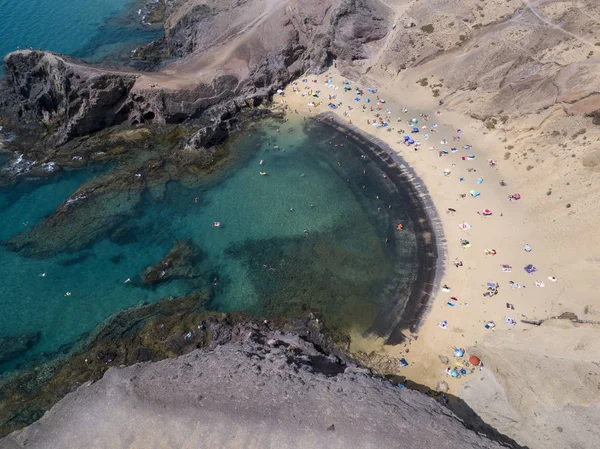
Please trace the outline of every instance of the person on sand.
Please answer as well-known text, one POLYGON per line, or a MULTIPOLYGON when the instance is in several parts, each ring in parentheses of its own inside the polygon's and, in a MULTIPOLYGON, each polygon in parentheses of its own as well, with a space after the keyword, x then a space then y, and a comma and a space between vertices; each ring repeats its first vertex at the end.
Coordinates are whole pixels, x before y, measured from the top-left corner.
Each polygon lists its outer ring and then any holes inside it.
POLYGON ((448 322, 445 320, 444 320, 439 323, 438 322, 438 327, 441 327, 439 328, 446 330, 448 326, 448 322))
POLYGON ((454 262, 455 267, 461 267, 463 266, 463 262, 457 258, 456 259, 455 257, 454 262))

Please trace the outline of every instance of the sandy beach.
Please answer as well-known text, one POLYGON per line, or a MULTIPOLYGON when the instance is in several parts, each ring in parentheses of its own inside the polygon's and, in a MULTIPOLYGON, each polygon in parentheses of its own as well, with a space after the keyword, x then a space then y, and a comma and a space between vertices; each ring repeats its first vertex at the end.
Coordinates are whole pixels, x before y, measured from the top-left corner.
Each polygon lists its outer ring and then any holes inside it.
MULTIPOLYGON (((547 220, 537 176, 524 176, 514 162, 505 160, 501 133, 488 131, 480 122, 448 110, 436 100, 415 88, 406 90, 380 88, 375 92, 368 92, 369 86, 349 80, 350 91, 344 89, 346 79, 332 67, 326 74, 301 78, 287 87, 284 96, 276 96, 275 102, 286 104, 289 112, 311 116, 330 111, 349 124, 380 139, 393 149, 399 163, 409 165, 424 183, 442 224, 444 234, 437 236, 440 247, 437 277, 429 309, 418 332, 407 345, 386 345, 384 339, 356 334, 352 335, 352 351, 368 353, 375 352, 389 358, 405 357, 409 364, 400 373, 412 381, 433 388, 443 379, 449 383, 451 393, 456 395, 469 375, 453 379, 447 374, 439 356, 449 357, 451 366, 465 358, 454 358, 455 348, 469 348, 479 343, 491 332, 518 332, 531 328, 523 320, 534 321, 572 312, 583 318, 591 312, 590 295, 598 286, 598 278, 591 277, 592 266, 585 266, 595 247, 583 239, 573 240, 571 214, 554 214, 552 223, 547 220), (412 133, 412 119, 417 119, 418 133, 412 133), (404 136, 409 136, 416 144, 404 144, 404 136), (524 269, 531 263, 536 271, 529 273, 524 269), (356 88, 363 90, 363 95, 356 95, 356 88), (510 195, 517 195, 518 200, 509 200, 510 195), (328 103, 336 104, 337 109, 329 108, 328 103), (318 99, 309 95, 318 92, 318 99)), ((585 228, 590 239, 597 239, 591 229, 585 228)))

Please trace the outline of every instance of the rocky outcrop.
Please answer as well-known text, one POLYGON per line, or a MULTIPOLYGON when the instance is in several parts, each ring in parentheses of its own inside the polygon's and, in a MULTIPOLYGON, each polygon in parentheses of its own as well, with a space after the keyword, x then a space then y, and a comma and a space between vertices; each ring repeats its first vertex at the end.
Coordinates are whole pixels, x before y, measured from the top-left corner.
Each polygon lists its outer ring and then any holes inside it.
POLYGON ((327 0, 323 2, 296 0, 281 2, 252 0, 248 1, 180 0, 166 3, 165 37, 137 52, 136 59, 158 61, 174 57, 182 58, 154 74, 94 67, 51 53, 25 50, 8 54, 4 61, 7 86, 0 99, 0 111, 10 122, 42 125, 50 145, 60 145, 76 137, 80 137, 108 127, 125 123, 132 125, 151 122, 162 124, 187 124, 204 128, 189 144, 195 147, 211 145, 221 141, 236 124, 235 118, 242 109, 254 107, 264 101, 279 87, 306 71, 320 72, 335 58, 344 61, 365 60, 372 52, 371 44, 385 37, 389 24, 389 8, 376 0, 327 0))
POLYGON ((63 449, 98 447, 140 447, 150 444, 154 447, 247 448, 277 447, 290 448, 404 447, 413 449, 448 448, 496 448, 507 447, 465 428, 461 421, 443 406, 421 393, 399 388, 390 382, 372 375, 366 370, 320 351, 316 346, 295 334, 269 330, 255 326, 237 326, 225 344, 196 350, 184 356, 159 362, 139 364, 128 368, 111 368, 99 382, 84 385, 63 399, 36 423, 1 440, 0 445, 5 449, 59 447, 63 449))
POLYGON ((127 117, 127 101, 129 93, 135 81, 135 76, 121 73, 104 71, 71 62, 62 57, 49 53, 25 50, 13 53, 5 59, 6 80, 15 102, 16 116, 23 121, 40 120, 48 129, 56 128, 55 143, 61 144, 75 137, 83 136, 110 126, 122 123, 127 117))

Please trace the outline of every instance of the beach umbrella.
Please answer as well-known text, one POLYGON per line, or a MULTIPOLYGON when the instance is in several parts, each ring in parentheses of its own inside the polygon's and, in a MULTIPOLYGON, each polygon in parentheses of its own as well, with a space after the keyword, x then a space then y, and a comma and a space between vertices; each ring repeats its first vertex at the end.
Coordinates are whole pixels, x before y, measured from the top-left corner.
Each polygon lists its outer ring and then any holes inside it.
POLYGON ((483 179, 484 178, 480 177, 476 180, 476 183, 479 184, 477 185, 482 184, 483 180, 483 179))
POLYGON ((418 120, 414 118, 412 120, 412 124, 416 125, 417 123, 418 125, 418 120))
POLYGON ((456 348, 454 351, 454 355, 457 357, 462 357, 464 354, 464 350, 460 349, 461 348, 456 348))
POLYGON ((364 101, 366 101, 366 103, 370 103, 371 100, 368 98, 364 101))
POLYGON ((527 252, 531 252, 532 248, 529 244, 525 244, 527 245, 524 245, 523 249, 527 252))
POLYGON ((280 94, 284 92, 282 89, 277 89, 277 93, 280 94))
POLYGON ((475 155, 471 153, 468 155, 469 160, 470 159, 474 159, 475 157, 475 155))
POLYGON ((419 128, 415 127, 412 129, 413 134, 414 133, 418 133, 419 132, 419 128))
POLYGON ((408 142, 409 144, 413 144, 416 142, 412 139, 409 139, 408 142))
POLYGON ((469 361, 472 365, 479 366, 481 362, 481 361, 478 357, 473 355, 474 356, 470 356, 469 361))
POLYGON ((450 371, 450 375, 454 378, 457 378, 459 376, 459 372, 455 369, 454 369, 450 371))
POLYGON ((483 212, 482 212, 484 216, 488 216, 492 215, 492 211, 489 209, 484 209, 483 212))
POLYGON ((410 136, 405 135, 404 137, 404 141, 408 141, 411 140, 410 136))
POLYGON ((517 193, 513 194, 513 199, 516 199, 517 200, 521 198, 521 195, 517 193))

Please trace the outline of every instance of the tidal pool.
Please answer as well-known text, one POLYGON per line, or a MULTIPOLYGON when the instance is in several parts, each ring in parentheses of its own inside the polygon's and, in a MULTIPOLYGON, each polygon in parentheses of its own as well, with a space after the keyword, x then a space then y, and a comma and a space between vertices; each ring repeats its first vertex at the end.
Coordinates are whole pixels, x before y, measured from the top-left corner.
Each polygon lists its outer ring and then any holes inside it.
MULTIPOLYGON (((201 289, 211 295, 206 309, 229 312, 244 311, 261 316, 290 316, 310 312, 322 313, 327 325, 341 331, 358 330, 387 335, 399 321, 417 275, 417 242, 408 207, 397 187, 351 136, 323 123, 265 118, 231 137, 226 144, 228 155, 234 162, 219 170, 201 175, 193 182, 168 181, 159 191, 142 190, 132 201, 133 192, 87 208, 85 219, 92 226, 97 222, 98 234, 83 247, 62 241, 54 250, 37 256, 27 247, 16 250, 9 245, 0 245, 0 263, 4 279, 0 283, 0 337, 14 337, 27 333, 39 333, 39 341, 0 367, 5 372, 25 362, 35 363, 72 344, 117 311, 167 296, 178 297, 201 289), (159 262, 177 242, 185 241, 197 251, 182 275, 149 286, 140 281, 144 269, 159 262), (399 222, 405 227, 401 233, 395 230, 399 222)), ((80 186, 106 174, 107 167, 89 166, 81 170, 64 171, 45 180, 22 180, 19 184, 0 190, 0 237, 4 242, 32 231, 80 186)))

